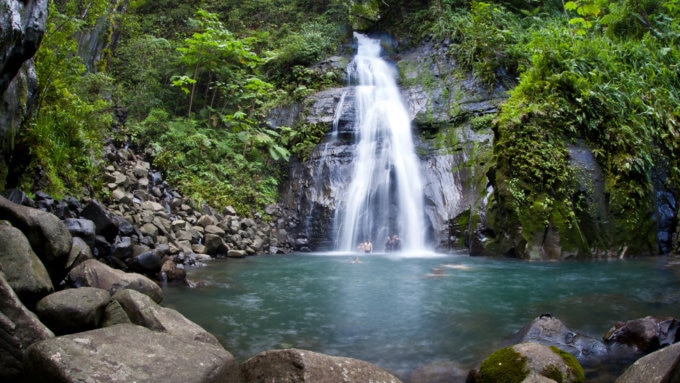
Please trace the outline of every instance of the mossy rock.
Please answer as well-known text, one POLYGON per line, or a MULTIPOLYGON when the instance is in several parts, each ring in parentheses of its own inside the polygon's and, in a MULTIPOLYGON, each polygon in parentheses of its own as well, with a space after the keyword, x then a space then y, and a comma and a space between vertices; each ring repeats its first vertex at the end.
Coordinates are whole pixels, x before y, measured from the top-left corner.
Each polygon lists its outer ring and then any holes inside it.
POLYGON ((541 376, 559 383, 580 383, 585 381, 584 370, 574 356, 555 347, 549 347, 536 343, 527 342, 500 349, 491 354, 480 366, 477 383, 520 383, 533 376, 541 376))
POLYGON ((482 364, 479 371, 479 383, 514 383, 522 382, 529 374, 527 367, 527 358, 523 356, 511 347, 507 347, 498 350, 491 354, 482 364))

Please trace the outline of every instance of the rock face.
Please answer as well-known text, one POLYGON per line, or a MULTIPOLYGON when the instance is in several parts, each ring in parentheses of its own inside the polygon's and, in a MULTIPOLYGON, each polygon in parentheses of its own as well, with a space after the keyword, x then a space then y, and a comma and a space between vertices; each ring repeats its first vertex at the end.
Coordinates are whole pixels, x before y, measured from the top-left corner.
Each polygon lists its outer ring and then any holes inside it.
POLYGON ((29 61, 37 50, 45 31, 45 24, 47 16, 48 0, 29 0, 25 1, 11 0, 0 0, 0 55, 0 107, 0 140, 13 127, 20 126, 22 120, 27 113, 28 107, 27 103, 34 96, 36 81, 32 61, 29 61))
POLYGON ((38 383, 43 382, 73 383, 90 381, 103 382, 146 382, 189 383, 238 382, 238 367, 231 354, 222 348, 204 343, 187 341, 167 334, 155 332, 139 326, 128 324, 121 324, 109 327, 50 339, 35 343, 27 349, 24 364, 27 381, 38 383))
MULTIPOLYGON (((471 79, 461 82, 450 73, 456 68, 443 53, 428 44, 407 52, 400 52, 396 64, 400 68, 402 95, 408 107, 414 131, 423 133, 445 127, 455 135, 456 147, 437 149, 436 144, 424 134, 416 140, 417 152, 422 153, 419 164, 424 185, 427 240, 438 250, 446 250, 469 243, 473 236, 485 240, 482 233, 487 183, 483 162, 485 157, 491 153, 493 134, 489 126, 473 129, 468 121, 471 117, 494 113, 501 100, 505 98, 504 89, 488 92, 471 79), (466 212, 475 216, 480 225, 468 225, 460 232, 452 231, 452 221, 466 212), (423 83, 434 84, 429 88, 423 87, 423 83), (421 81, 435 77, 438 81, 421 81)), ((332 133, 314 151, 305 163, 292 163, 290 180, 281 193, 282 204, 297 216, 297 220, 289 222, 288 230, 298 250, 334 249, 334 220, 338 206, 345 195, 354 165, 352 153, 354 138, 352 127, 355 116, 354 100, 355 96, 353 88, 335 88, 322 91, 310 97, 306 104, 312 105, 303 114, 281 113, 284 117, 276 122, 282 125, 293 126, 296 118, 310 124, 325 124, 332 133)))
POLYGON ((314 383, 318 382, 355 383, 371 382, 376 383, 401 383, 399 379, 388 372, 370 363, 350 358, 336 357, 299 349, 289 349, 285 350, 273 350, 260 353, 240 365, 241 382, 258 383, 274 382, 283 383, 314 383))

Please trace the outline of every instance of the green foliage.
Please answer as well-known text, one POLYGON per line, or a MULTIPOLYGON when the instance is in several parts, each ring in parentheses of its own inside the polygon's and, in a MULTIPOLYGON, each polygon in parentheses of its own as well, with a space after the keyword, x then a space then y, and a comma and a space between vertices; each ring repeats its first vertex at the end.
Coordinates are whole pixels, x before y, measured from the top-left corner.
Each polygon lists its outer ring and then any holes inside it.
POLYGON ((479 371, 479 383, 518 383, 523 381, 528 375, 528 371, 526 365, 527 359, 510 347, 505 347, 494 352, 482 362, 479 371))
MULTIPOLYGON (((523 46, 530 59, 519 63, 524 68, 519 85, 511 93, 511 97, 502 107, 496 125, 496 140, 497 181, 507 182, 508 187, 498 187, 498 201, 512 212, 522 225, 523 235, 527 240, 549 224, 561 226, 564 232, 578 230, 580 225, 576 217, 585 216, 570 178, 568 156, 563 143, 570 138, 585 139, 605 173, 605 189, 610 214, 605 243, 624 243, 643 253, 652 248, 650 219, 653 199, 650 176, 656 160, 662 154, 674 163, 669 167, 673 184, 679 179, 674 169, 679 154, 677 140, 669 137, 678 137, 678 73, 674 70, 679 51, 671 47, 673 24, 667 21, 657 24, 655 36, 650 33, 638 40, 615 41, 607 34, 594 30, 587 40, 575 35, 556 19, 551 23, 542 22, 539 29, 533 29, 523 46), (515 201, 508 204, 501 202, 505 197, 515 201)), ((580 12, 592 16, 597 13, 593 7, 580 12)), ((660 15, 655 15, 654 20, 668 20, 660 15)))
POLYGON ((302 161, 306 161, 309 157, 314 149, 321 141, 325 136, 327 129, 327 124, 321 123, 314 124, 301 124, 294 128, 282 127, 282 143, 287 146, 292 154, 302 161))
POLYGON ((439 39, 451 41, 448 52, 463 69, 471 71, 481 82, 490 87, 496 86, 503 77, 504 72, 514 73, 516 69, 517 54, 512 48, 522 28, 517 18, 500 5, 479 1, 472 1, 469 11, 464 8, 432 7, 426 21, 419 28, 420 33, 424 35, 433 35, 439 39))
POLYGON ((112 79, 103 73, 89 74, 77 54, 77 45, 73 37, 75 33, 93 25, 107 11, 108 1, 94 1, 86 5, 76 1, 66 1, 57 3, 51 2, 47 24, 47 31, 35 58, 37 75, 39 83, 38 103, 35 109, 35 116, 21 132, 17 142, 20 151, 27 150, 29 159, 14 165, 18 167, 26 166, 20 186, 26 190, 40 188, 58 197, 71 193, 82 193, 81 187, 94 187, 97 183, 97 160, 100 156, 105 134, 111 123, 110 102, 112 91, 112 79))

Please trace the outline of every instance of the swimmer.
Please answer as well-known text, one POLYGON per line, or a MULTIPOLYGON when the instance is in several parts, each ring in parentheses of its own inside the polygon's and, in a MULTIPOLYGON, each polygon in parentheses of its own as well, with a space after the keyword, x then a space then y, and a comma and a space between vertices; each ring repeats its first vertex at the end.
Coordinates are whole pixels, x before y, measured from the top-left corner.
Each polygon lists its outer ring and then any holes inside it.
POLYGON ((360 261, 358 256, 357 256, 355 257, 351 260, 352 265, 353 264, 358 263, 361 263, 361 261, 360 261))
POLYGON ((466 265, 452 264, 443 264, 442 267, 452 269, 465 270, 469 270, 470 268, 470 267, 466 265))

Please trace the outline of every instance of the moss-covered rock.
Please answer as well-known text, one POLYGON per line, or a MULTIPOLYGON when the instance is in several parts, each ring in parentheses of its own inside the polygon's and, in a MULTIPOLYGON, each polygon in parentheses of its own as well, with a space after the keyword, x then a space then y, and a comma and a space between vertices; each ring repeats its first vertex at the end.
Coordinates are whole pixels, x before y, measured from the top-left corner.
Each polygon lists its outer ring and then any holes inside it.
POLYGON ((518 383, 526 381, 546 378, 559 383, 575 383, 584 382, 585 378, 583 369, 574 356, 555 347, 549 347, 536 343, 527 342, 499 349, 490 355, 480 366, 477 382, 482 383, 518 383))

